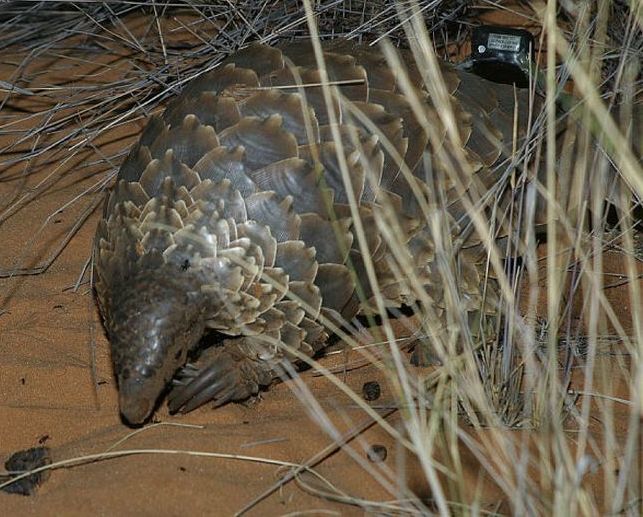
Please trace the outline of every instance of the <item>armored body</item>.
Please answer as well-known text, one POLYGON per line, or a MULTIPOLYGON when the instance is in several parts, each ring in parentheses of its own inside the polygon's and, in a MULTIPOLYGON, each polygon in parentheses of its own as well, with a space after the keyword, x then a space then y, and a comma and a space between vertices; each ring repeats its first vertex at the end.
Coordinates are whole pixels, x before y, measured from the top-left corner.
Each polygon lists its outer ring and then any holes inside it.
POLYGON ((255 44, 226 59, 219 67, 193 80, 159 117, 153 117, 120 169, 97 231, 95 254, 96 292, 110 343, 122 414, 129 423, 143 423, 173 378, 178 380, 168 399, 171 411, 187 411, 211 400, 217 405, 251 396, 278 377, 282 363, 315 354, 324 348, 330 332, 324 322, 338 325, 376 307, 376 294, 387 307, 414 304, 423 292, 438 317, 444 312, 445 290, 436 268, 435 236, 430 214, 437 209, 454 245, 452 258, 465 319, 475 322, 498 313, 497 286, 492 279, 485 280, 486 253, 462 203, 465 195, 484 212, 484 196, 497 200, 507 193, 498 165, 507 160, 527 124, 527 94, 506 85, 495 84, 445 64, 440 66, 450 106, 439 106, 410 54, 398 54, 406 69, 392 70, 379 50, 342 41, 323 45, 323 62, 327 83, 310 44, 293 44, 280 48, 255 44), (219 344, 204 351, 195 363, 185 364, 205 332, 217 332, 219 344), (449 108, 457 134, 444 125, 440 110, 449 108), (381 229, 395 212, 394 242, 381 229), (406 281, 407 268, 413 268, 414 283, 406 281))

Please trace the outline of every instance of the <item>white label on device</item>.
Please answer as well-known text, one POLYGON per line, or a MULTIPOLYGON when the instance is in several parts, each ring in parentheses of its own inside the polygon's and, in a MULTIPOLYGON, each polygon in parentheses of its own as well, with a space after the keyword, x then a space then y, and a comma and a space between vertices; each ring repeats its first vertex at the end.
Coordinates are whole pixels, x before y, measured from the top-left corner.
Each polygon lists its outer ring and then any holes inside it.
POLYGON ((487 45, 489 49, 497 50, 506 51, 518 52, 520 48, 520 36, 504 34, 491 33, 489 35, 487 45))

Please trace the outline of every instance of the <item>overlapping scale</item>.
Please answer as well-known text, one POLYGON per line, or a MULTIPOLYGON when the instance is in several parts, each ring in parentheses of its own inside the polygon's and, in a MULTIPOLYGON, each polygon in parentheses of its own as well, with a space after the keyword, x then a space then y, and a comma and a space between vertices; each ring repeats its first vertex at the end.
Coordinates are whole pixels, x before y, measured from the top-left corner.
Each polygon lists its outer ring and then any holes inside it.
POLYGON ((257 74, 254 70, 237 66, 233 63, 229 63, 205 73, 190 81, 182 93, 182 97, 189 97, 197 95, 203 92, 211 92, 215 94, 222 94, 229 90, 242 87, 246 89, 255 88, 259 86, 259 82, 257 74))
MULTIPOLYGON (((221 146, 212 149, 202 156, 192 169, 198 173, 202 181, 210 180, 213 184, 217 184, 225 180, 229 181, 234 189, 238 190, 242 196, 246 196, 256 191, 255 185, 246 173, 246 168, 244 164, 245 153, 245 149, 241 146, 229 148, 221 146)), ((195 188, 199 188, 198 184, 195 188)))
POLYGON ((296 240, 299 236, 300 218, 292 209, 292 198, 288 197, 282 199, 274 192, 269 191, 265 192, 259 192, 250 196, 246 200, 246 207, 248 218, 260 224, 270 228, 271 233, 278 243, 289 240, 296 240))
POLYGON ((294 210, 298 213, 325 213, 328 206, 332 205, 333 201, 332 191, 324 189, 320 184, 318 175, 310 163, 300 158, 288 158, 288 159, 276 162, 261 169, 249 173, 249 176, 259 191, 272 191, 282 199, 291 196, 294 210))
POLYGON ((293 135, 284 129, 281 116, 277 114, 269 116, 266 120, 255 117, 245 117, 237 124, 228 128, 219 134, 220 142, 230 150, 240 146, 245 150, 243 162, 247 170, 252 171, 259 169, 278 161, 297 156, 297 141, 293 135))
POLYGON ((183 185, 190 189, 197 185, 200 180, 199 176, 185 164, 180 162, 175 156, 173 150, 170 149, 165 152, 161 158, 152 160, 147 166, 141 174, 139 183, 149 197, 152 198, 161 194, 162 185, 166 178, 170 178, 175 186, 183 185))
POLYGON ((316 214, 310 213, 301 215, 300 236, 301 240, 316 250, 316 260, 320 263, 334 263, 343 264, 345 261, 354 238, 353 234, 349 231, 351 221, 347 218, 332 221, 323 216, 316 214))
POLYGON ((162 159, 168 150, 172 150, 174 159, 178 162, 192 167, 210 150, 218 146, 219 142, 212 126, 202 125, 195 114, 187 114, 181 124, 170 127, 166 126, 162 132, 158 135, 150 146, 150 152, 153 158, 162 159))
POLYGON ((288 240, 278 243, 275 264, 288 272, 290 280, 297 281, 313 282, 317 275, 318 267, 318 263, 316 259, 316 253, 314 248, 308 246, 304 241, 294 240, 288 240))
POLYGON ((283 129, 293 135, 299 145, 302 145, 319 140, 319 129, 314 110, 310 107, 303 104, 301 95, 297 93, 288 93, 278 90, 261 90, 239 103, 239 109, 244 117, 254 117, 264 120, 269 118, 273 115, 280 115, 283 129))
POLYGON ((203 125, 210 126, 217 131, 220 131, 239 122, 241 115, 239 108, 235 100, 231 97, 218 95, 214 92, 209 91, 205 91, 191 96, 182 96, 177 99, 168 106, 163 115, 163 120, 171 127, 175 127, 181 125, 186 116, 191 115, 195 116, 203 125))

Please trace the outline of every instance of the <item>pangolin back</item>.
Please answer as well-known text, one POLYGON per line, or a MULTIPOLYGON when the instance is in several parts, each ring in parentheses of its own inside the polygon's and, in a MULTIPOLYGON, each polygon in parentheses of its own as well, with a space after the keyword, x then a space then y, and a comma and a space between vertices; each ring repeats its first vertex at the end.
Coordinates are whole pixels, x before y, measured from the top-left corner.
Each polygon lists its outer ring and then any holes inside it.
POLYGON ((493 167, 511 154, 515 111, 522 128, 527 118, 526 94, 455 69, 447 64, 440 66, 457 126, 458 139, 449 138, 414 61, 402 52, 414 95, 421 103, 423 121, 379 50, 346 42, 324 45, 323 59, 332 89, 341 94, 324 97, 322 78, 311 45, 297 43, 281 48, 255 44, 226 59, 219 67, 194 79, 158 118, 153 116, 122 166, 108 199, 96 237, 96 291, 111 346, 123 417, 135 424, 147 419, 156 401, 208 327, 226 336, 222 344, 203 356, 202 367, 184 366, 170 400, 170 408, 188 410, 211 399, 219 404, 251 395, 274 378, 283 358, 296 359, 296 352, 311 356, 325 346, 328 335, 320 316, 339 324, 372 307, 374 294, 367 277, 367 263, 371 259, 379 290, 389 307, 415 302, 418 288, 424 290, 439 314, 444 307, 444 288, 435 266, 434 240, 421 201, 439 198, 452 238, 460 241, 455 267, 465 314, 493 314, 497 301, 494 284, 483 289, 483 254, 462 202, 463 187, 474 200, 482 200, 500 176, 493 167), (404 245, 394 250, 380 230, 382 206, 393 207, 397 213, 396 241, 404 245), (412 265, 421 285, 410 287, 399 271, 400 253, 412 265), (365 245, 356 238, 354 214, 358 214, 366 236, 365 245), (405 167, 415 178, 413 187, 401 169, 405 167), (430 143, 425 120, 436 133, 430 143), (348 170, 349 186, 343 181, 342 168, 348 170))

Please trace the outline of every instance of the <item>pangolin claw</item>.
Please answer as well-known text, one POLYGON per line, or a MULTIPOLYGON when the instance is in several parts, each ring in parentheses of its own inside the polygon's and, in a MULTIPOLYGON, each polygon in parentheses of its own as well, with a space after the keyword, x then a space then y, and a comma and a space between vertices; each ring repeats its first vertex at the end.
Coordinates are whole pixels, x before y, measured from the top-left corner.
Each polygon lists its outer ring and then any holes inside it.
POLYGON ((259 377, 256 370, 260 367, 251 360, 224 348, 219 348, 206 351, 196 364, 190 364, 181 370, 175 379, 173 388, 168 398, 168 407, 171 413, 181 412, 187 413, 209 402, 213 402, 213 407, 218 407, 232 401, 243 400, 257 394, 260 388, 259 377))

